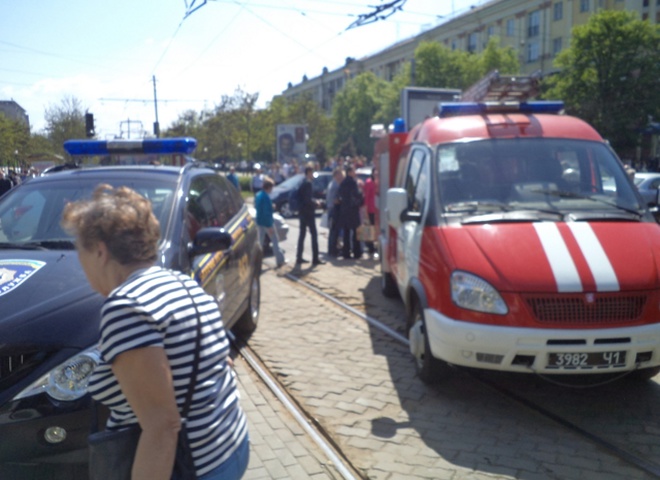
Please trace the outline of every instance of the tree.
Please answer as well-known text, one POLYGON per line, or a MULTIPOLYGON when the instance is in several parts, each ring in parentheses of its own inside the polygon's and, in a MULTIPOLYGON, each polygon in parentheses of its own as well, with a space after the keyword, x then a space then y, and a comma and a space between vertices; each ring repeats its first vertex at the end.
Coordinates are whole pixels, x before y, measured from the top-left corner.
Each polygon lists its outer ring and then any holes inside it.
POLYGON ((562 70, 543 83, 549 87, 544 96, 548 98, 558 98, 564 100, 568 112, 584 119, 590 123, 621 153, 631 154, 637 144, 639 137, 638 131, 648 123, 648 116, 660 114, 660 30, 649 22, 639 20, 633 12, 606 10, 592 16, 587 23, 573 28, 571 46, 557 56, 554 64, 562 70))
POLYGON ((451 50, 440 43, 431 41, 421 42, 415 51, 415 85, 420 86, 439 88, 452 88, 465 89, 472 85, 489 72, 496 69, 505 74, 519 74, 520 66, 515 51, 510 47, 499 47, 499 40, 495 37, 491 37, 483 53, 475 54, 460 50, 451 50))
POLYGON ((491 37, 488 42, 484 50, 480 55, 479 62, 479 77, 483 77, 493 70, 497 70, 504 75, 517 75, 520 71, 520 63, 516 51, 510 46, 503 48, 499 46, 499 39, 496 37, 491 37))
POLYGON ((46 130, 48 138, 52 144, 55 151, 65 155, 63 145, 66 140, 80 138, 78 139, 86 138, 86 134, 84 114, 85 113, 80 100, 73 96, 65 96, 61 101, 59 105, 51 105, 45 109, 46 130))
POLYGON ((24 124, 18 121, 10 119, 0 112, 0 165, 15 167, 19 167, 22 160, 26 157, 29 152, 30 135, 29 128, 24 124))
POLYGON ((371 157, 373 149, 373 142, 369 136, 372 123, 390 123, 392 119, 383 117, 383 101, 388 90, 388 82, 377 77, 371 72, 364 72, 349 81, 343 90, 336 95, 333 107, 333 119, 335 130, 334 150, 337 151, 350 140, 354 146, 357 154, 371 157))

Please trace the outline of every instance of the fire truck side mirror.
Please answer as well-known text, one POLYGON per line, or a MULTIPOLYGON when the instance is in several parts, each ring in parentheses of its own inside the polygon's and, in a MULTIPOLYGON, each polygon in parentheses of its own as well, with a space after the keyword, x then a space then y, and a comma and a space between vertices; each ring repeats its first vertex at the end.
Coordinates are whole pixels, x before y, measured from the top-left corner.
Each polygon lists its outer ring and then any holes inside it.
POLYGON ((389 226, 396 229, 400 227, 402 223, 402 214, 407 210, 408 202, 407 193, 405 189, 399 188, 392 188, 387 191, 386 210, 387 219, 389 226))

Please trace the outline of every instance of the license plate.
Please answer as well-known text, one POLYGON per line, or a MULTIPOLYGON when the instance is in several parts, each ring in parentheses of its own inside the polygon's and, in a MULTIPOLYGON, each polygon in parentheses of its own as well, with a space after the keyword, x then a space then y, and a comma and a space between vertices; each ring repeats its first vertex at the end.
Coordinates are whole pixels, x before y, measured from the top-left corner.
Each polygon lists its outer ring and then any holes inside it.
POLYGON ((572 353, 549 353, 548 368, 557 369, 583 369, 600 368, 621 367, 625 366, 626 360, 626 351, 610 351, 608 352, 572 353))

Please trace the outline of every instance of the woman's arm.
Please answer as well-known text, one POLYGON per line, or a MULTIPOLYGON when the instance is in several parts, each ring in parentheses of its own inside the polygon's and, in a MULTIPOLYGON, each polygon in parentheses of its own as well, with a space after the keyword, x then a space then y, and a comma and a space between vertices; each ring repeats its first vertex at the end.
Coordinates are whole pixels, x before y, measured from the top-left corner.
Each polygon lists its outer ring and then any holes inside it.
POLYGON ((132 480, 169 480, 171 476, 179 431, 181 427, 181 421, 176 402, 171 371, 164 349, 160 347, 146 347, 119 353, 112 365, 112 370, 118 381, 123 392, 136 415, 142 430, 132 470, 132 480))

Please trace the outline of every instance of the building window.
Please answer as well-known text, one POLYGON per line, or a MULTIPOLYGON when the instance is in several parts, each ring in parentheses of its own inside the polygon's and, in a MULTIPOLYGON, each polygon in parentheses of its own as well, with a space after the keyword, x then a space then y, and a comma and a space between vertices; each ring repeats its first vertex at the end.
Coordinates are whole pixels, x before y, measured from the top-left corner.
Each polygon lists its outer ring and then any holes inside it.
POLYGON ((474 32, 468 35, 468 43, 467 48, 468 52, 473 53, 475 53, 477 50, 478 35, 477 32, 474 32))
POLYGON ((562 2, 558 2, 554 4, 553 9, 553 19, 554 21, 558 21, 562 19, 563 17, 563 4, 562 2))
POLYGON ((649 7, 649 0, 643 0, 643 7, 649 7))
POLYGON ((553 39, 553 55, 556 56, 562 49, 562 39, 563 38, 560 37, 553 39))
POLYGON ((508 19, 506 23, 506 35, 510 37, 514 36, 515 34, 514 20, 512 19, 508 19))
POLYGON ((495 27, 493 26, 489 26, 487 30, 487 34, 488 38, 489 38, 495 35, 495 27))
POLYGON ((533 41, 528 43, 527 48, 527 63, 529 63, 536 62, 539 58, 539 42, 537 41, 533 41))
POLYGON ((456 40, 452 40, 451 46, 451 50, 457 50, 458 47, 457 42, 456 40))
POLYGON ((590 0, 580 0, 580 11, 581 13, 588 12, 590 9, 590 4, 589 6, 590 0))
POLYGON ((528 19, 528 37, 536 37, 539 35, 540 25, 540 11, 536 11, 529 14, 528 19))

